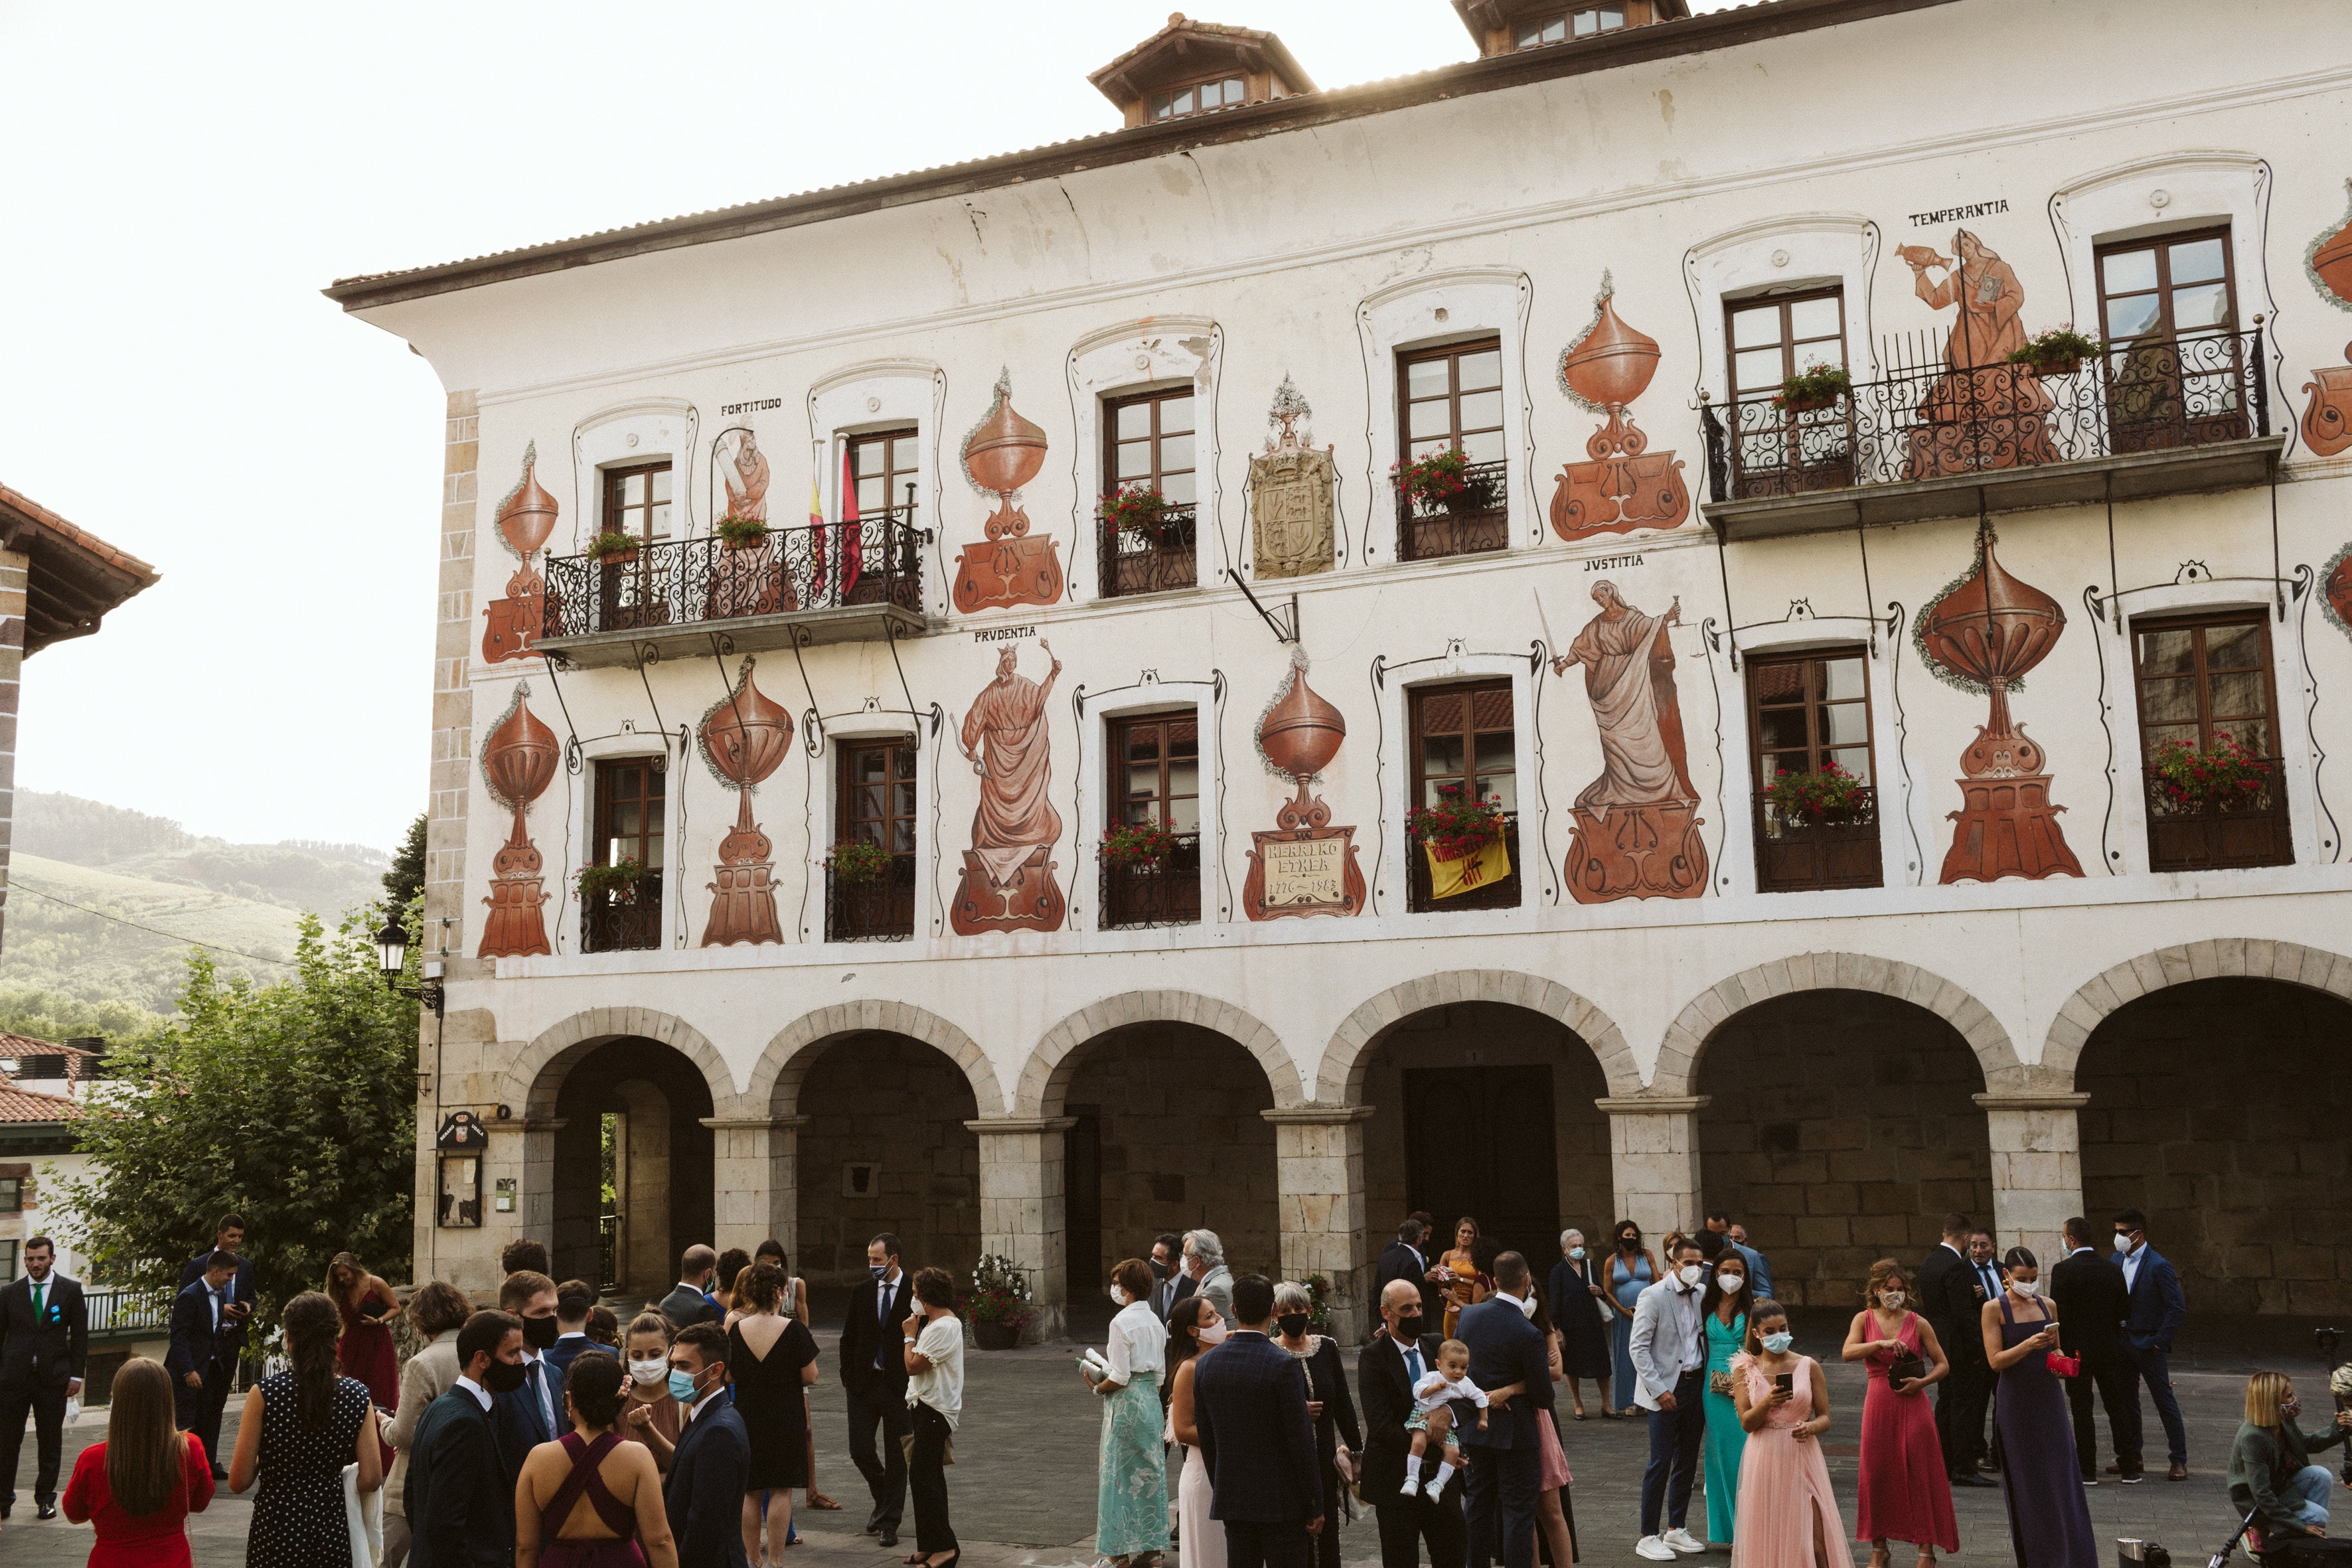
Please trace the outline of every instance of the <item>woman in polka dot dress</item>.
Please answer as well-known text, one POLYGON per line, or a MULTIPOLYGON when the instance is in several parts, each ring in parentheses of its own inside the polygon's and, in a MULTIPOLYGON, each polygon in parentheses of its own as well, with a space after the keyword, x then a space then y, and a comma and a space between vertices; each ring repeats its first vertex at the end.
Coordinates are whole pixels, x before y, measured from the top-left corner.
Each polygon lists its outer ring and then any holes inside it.
POLYGON ((382 1485, 380 1444, 358 1439, 375 1431, 377 1416, 365 1384, 336 1373, 336 1347, 341 1326, 335 1303, 322 1292, 298 1294, 287 1306, 281 1319, 289 1369, 267 1378, 249 1393, 241 1418, 228 1482, 231 1492, 243 1493, 259 1480, 247 1541, 247 1568, 314 1568, 350 1562, 351 1549, 341 1480, 342 1467, 357 1461, 359 1489, 373 1492, 382 1485))

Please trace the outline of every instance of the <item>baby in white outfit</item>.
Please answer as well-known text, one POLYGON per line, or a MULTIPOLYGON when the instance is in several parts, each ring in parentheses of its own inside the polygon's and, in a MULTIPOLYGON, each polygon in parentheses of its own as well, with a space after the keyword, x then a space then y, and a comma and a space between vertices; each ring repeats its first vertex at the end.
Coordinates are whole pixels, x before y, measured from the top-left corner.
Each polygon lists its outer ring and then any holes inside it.
POLYGON ((1402 1492, 1412 1495, 1421 1463, 1433 1441, 1441 1447, 1441 1464, 1424 1489, 1427 1497, 1436 1500, 1462 1461, 1461 1450, 1450 1436, 1454 1420, 1452 1402, 1465 1399, 1478 1408, 1477 1426, 1482 1431, 1487 1428, 1489 1397, 1468 1375, 1470 1352, 1461 1341, 1448 1339, 1439 1346, 1436 1365, 1413 1385, 1414 1408, 1404 1424, 1411 1434, 1411 1455, 1402 1492))

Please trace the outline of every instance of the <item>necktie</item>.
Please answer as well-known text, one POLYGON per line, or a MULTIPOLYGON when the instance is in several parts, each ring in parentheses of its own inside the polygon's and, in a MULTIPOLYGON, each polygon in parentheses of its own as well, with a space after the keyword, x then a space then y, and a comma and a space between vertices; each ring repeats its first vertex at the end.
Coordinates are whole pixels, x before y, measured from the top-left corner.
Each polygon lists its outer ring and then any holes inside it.
POLYGON ((1423 1376, 1424 1373, 1417 1346, 1408 1345, 1403 1349, 1411 1384, 1417 1385, 1423 1376))
POLYGON ((527 1376, 534 1401, 538 1405, 548 1432, 552 1433, 553 1426, 541 1373, 542 1363, 534 1359, 528 1366, 527 1376))
POLYGON ((41 1321, 45 1286, 43 1282, 37 1281, 32 1284, 32 1307, 34 1321, 37 1326, 41 1321))

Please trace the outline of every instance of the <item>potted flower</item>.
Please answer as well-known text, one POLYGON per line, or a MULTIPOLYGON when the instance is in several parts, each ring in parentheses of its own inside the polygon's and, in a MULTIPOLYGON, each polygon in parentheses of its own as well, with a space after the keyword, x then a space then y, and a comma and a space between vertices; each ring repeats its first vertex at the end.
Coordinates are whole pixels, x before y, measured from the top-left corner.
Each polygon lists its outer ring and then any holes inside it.
POLYGON ((1145 869, 1162 868, 1172 859, 1178 848, 1174 834, 1158 823, 1118 824, 1104 828, 1098 845, 1098 855, 1107 863, 1145 869))
POLYGON ((983 1350, 1009 1350, 1017 1346, 1021 1333, 1030 1323, 1032 1295, 1025 1270, 1003 1255, 982 1255, 972 1275, 972 1288, 962 1303, 978 1347, 983 1350))
POLYGON ((730 515, 719 521, 713 531, 729 552, 739 551, 755 546, 765 539, 768 531, 765 524, 757 521, 730 515))
POLYGON ((1466 454, 1458 447, 1451 447, 1416 458, 1400 458, 1391 468, 1391 478, 1400 495, 1409 503, 1424 510, 1434 508, 1456 514, 1483 511, 1493 508, 1497 483, 1493 474, 1472 474, 1466 454))
POLYGON ((611 530, 599 531, 588 546, 588 554, 602 565, 626 565, 636 560, 641 542, 632 535, 611 530))
POLYGON ((1773 398, 1774 406, 1785 412, 1804 413, 1831 407, 1852 394, 1852 376, 1843 367, 1828 365, 1815 360, 1801 372, 1785 379, 1779 393, 1773 398))
POLYGON ((608 904, 624 905, 634 903, 644 875, 644 868, 634 859, 625 858, 616 863, 584 866, 577 872, 576 884, 582 902, 591 902, 601 899, 608 904))
POLYGON ((861 838, 853 838, 835 845, 824 862, 837 886, 848 888, 870 886, 880 881, 890 868, 892 856, 879 845, 861 838))
POLYGON ((2007 356, 2008 363, 2024 365, 2036 376, 2069 375, 2079 369, 2083 361, 2098 357, 2105 350, 2103 342, 2074 331, 2069 322, 2034 336, 2007 356))
POLYGON ((1819 769, 1801 772, 1779 770, 1768 793, 1783 825, 1829 826, 1848 823, 1859 813, 1862 784, 1858 777, 1832 761, 1819 769))
POLYGON ((2168 740, 2158 746, 2150 759, 2147 772, 2163 805, 2179 814, 2197 813, 2207 807, 2252 806, 2272 774, 2271 763, 2238 742, 2229 731, 2215 731, 2211 744, 2201 751, 2184 742, 2168 740))
POLYGON ((1481 799, 1466 795, 1460 784, 1439 784, 1440 803, 1433 806, 1418 806, 1407 813, 1407 833, 1424 845, 1433 860, 1454 861, 1470 858, 1502 837, 1506 824, 1498 795, 1481 799))
POLYGON ((1160 489, 1145 484, 1130 484, 1098 499, 1097 518, 1118 532, 1135 535, 1156 544, 1166 542, 1163 531, 1165 516, 1171 506, 1160 489))

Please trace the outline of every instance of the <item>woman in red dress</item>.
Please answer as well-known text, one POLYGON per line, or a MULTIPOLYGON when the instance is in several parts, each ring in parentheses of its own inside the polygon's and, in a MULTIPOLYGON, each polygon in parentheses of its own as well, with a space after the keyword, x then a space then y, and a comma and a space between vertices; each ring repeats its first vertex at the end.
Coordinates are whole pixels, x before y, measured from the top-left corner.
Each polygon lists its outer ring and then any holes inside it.
POLYGON ((337 1343, 337 1369, 341 1374, 364 1383, 377 1408, 388 1415, 396 1410, 399 1397, 398 1363, 390 1325, 401 1304, 389 1283, 367 1271, 350 1251, 337 1254, 328 1268, 327 1293, 334 1301, 341 1321, 341 1332, 337 1343))
POLYGON ((215 1492, 210 1460, 198 1438, 174 1429, 173 1380, 158 1362, 133 1356, 114 1375, 107 1438, 84 1449, 78 1458, 61 1503, 67 1518, 74 1523, 92 1523, 97 1537, 89 1559, 89 1568, 191 1568, 192 1555, 184 1526, 187 1514, 205 1510, 215 1492))
POLYGON ((1916 1545, 1919 1568, 1933 1564, 1936 1548, 1956 1553, 1958 1541, 1948 1473, 1925 1388, 1948 1375, 1949 1363, 1928 1322, 1906 1309, 1907 1281, 1899 1263, 1883 1258, 1870 1269, 1864 1293, 1868 1305, 1853 1318, 1843 1351, 1843 1360, 1865 1362, 1869 1379, 1862 1420, 1859 1454, 1857 1537, 1874 1544, 1869 1568, 1888 1568, 1890 1540, 1916 1545), (1926 1373, 1894 1381, 1889 1368, 1903 1357, 1916 1358, 1926 1373))

